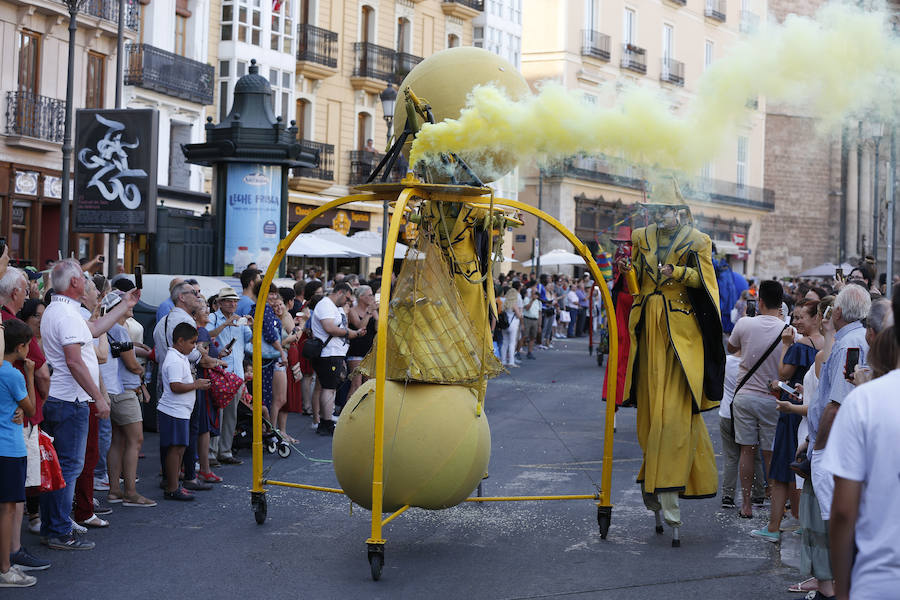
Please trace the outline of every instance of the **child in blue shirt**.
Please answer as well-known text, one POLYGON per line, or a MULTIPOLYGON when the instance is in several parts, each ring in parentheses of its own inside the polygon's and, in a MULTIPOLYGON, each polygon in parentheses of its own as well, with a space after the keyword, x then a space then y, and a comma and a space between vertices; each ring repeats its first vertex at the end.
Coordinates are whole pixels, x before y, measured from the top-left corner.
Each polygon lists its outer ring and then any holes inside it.
POLYGON ((13 528, 19 525, 15 520, 17 504, 25 502, 25 488, 27 453, 22 425, 25 416, 31 417, 35 411, 34 388, 33 384, 34 362, 27 359, 32 332, 27 325, 15 318, 4 323, 4 335, 6 347, 0 370, 0 587, 28 587, 36 584, 36 578, 26 574, 11 563, 10 549, 13 537, 13 528), (28 380, 12 365, 15 360, 23 360, 28 380))

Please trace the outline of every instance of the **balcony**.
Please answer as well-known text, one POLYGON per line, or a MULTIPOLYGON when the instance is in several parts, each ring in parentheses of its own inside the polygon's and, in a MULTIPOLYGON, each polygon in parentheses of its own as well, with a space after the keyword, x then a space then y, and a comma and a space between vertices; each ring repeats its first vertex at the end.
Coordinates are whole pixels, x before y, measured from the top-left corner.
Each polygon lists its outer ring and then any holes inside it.
POLYGON ((770 212, 775 211, 774 190, 739 184, 734 182, 712 179, 700 179, 695 182, 682 184, 682 192, 685 197, 695 201, 704 202, 715 204, 741 207, 770 212))
POLYGON ((686 6, 687 2, 687 0, 669 0, 670 3, 680 6, 686 6))
POLYGON ((673 59, 665 57, 661 59, 661 65, 660 80, 678 86, 683 86, 685 81, 684 76, 684 63, 673 59))
POLYGON ((444 0, 441 6, 445 15, 458 18, 462 20, 470 20, 474 18, 484 10, 484 4, 483 0, 444 0))
POLYGON ((623 44, 623 54, 621 62, 621 67, 625 69, 631 70, 645 75, 647 70, 646 61, 646 49, 631 44, 623 44))
POLYGON ((607 184, 637 190, 642 190, 644 185, 643 180, 626 174, 622 175, 614 173, 614 169, 601 157, 572 157, 559 164, 553 166, 545 171, 546 175, 550 177, 567 177, 607 184))
POLYGON ((758 29, 760 19, 758 15, 749 11, 741 10, 740 15, 740 23, 739 28, 741 33, 750 34, 755 33, 758 29))
POLYGON ((393 84, 394 83, 399 85, 409 72, 424 59, 421 57, 410 54, 401 52, 397 52, 395 56, 395 63, 393 84))
MULTIPOLYGON (((383 158, 384 154, 375 152, 363 151, 350 151, 350 174, 348 182, 350 186, 365 184, 368 178, 383 158)), ((405 177, 407 169, 407 162, 405 158, 401 156, 395 163, 388 178, 387 182, 398 182, 405 177)))
POLYGON ((213 104, 213 92, 214 70, 212 66, 145 44, 130 44, 126 46, 126 67, 124 78, 124 85, 133 85, 199 104, 208 105, 213 104))
POLYGON ((351 86, 357 90, 363 90, 370 93, 377 94, 384 90, 387 82, 393 82, 396 57, 396 52, 392 49, 365 42, 355 42, 354 47, 355 58, 351 78, 351 86))
POLYGON ((66 101, 46 97, 23 91, 7 91, 6 126, 7 144, 42 151, 57 151, 63 140, 66 101))
POLYGON ((610 45, 610 36, 593 30, 582 30, 583 43, 581 55, 596 58, 605 61, 609 61, 611 56, 610 45))
MULTIPOLYGON (((81 6, 81 12, 116 24, 118 23, 119 5, 118 0, 88 0, 81 6)), ((125 21, 125 27, 132 31, 137 31, 139 27, 139 9, 137 4, 137 0, 126 0, 125 5, 126 10, 125 21)))
POLYGON ((297 31, 298 47, 296 73, 310 79, 323 79, 337 72, 338 34, 334 32, 308 24, 299 24, 297 31))
POLYGON ((318 153, 319 160, 317 168, 302 168, 293 170, 293 176, 290 180, 289 184, 291 188, 299 191, 318 192, 326 189, 334 184, 334 145, 306 140, 301 140, 300 143, 304 151, 318 153))
POLYGON ((711 19, 724 23, 726 20, 726 0, 706 0, 705 7, 705 16, 711 19))

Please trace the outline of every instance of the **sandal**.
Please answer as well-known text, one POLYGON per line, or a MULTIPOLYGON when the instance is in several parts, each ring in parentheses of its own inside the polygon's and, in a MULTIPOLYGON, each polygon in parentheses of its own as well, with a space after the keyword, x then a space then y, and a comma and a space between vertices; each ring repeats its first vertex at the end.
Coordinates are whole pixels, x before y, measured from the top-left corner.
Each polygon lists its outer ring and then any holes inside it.
POLYGON ((128 498, 124 498, 123 502, 123 506, 130 507, 153 507, 157 506, 157 502, 147 498, 140 495, 135 496, 137 497, 128 498))
POLYGON ((107 497, 107 503, 111 504, 122 503, 123 501, 123 496, 121 492, 108 492, 107 497))
POLYGON ((185 501, 192 501, 195 499, 193 495, 188 492, 183 488, 179 486, 175 491, 171 492, 167 491, 164 492, 164 499, 168 500, 185 501))
POLYGON ((199 471, 197 476, 199 480, 208 483, 220 483, 224 480, 219 476, 210 471, 210 472, 199 471))
POLYGON ((738 514, 739 518, 748 519, 752 519, 753 517, 752 513, 748 515, 749 514, 745 514, 741 511, 740 510, 738 514))
POLYGON ((803 593, 810 592, 818 590, 818 583, 816 577, 810 577, 808 579, 793 585, 788 588, 788 592, 803 593))
POLYGON ((91 514, 93 515, 88 519, 79 523, 81 525, 84 527, 97 528, 104 528, 109 526, 109 522, 99 517, 95 514, 91 514))

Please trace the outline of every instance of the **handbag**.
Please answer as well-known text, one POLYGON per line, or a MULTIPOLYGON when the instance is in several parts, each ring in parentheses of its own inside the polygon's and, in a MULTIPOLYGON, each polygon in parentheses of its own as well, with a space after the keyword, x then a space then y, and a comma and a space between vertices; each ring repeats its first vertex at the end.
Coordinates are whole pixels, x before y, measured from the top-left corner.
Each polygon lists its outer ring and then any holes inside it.
POLYGON ((44 432, 40 431, 39 441, 41 461, 41 492, 50 492, 60 490, 67 486, 63 477, 58 456, 52 443, 52 438, 44 432))
MULTIPOLYGON (((315 360, 321 357, 321 354, 325 347, 331 340, 333 336, 329 335, 324 342, 316 337, 315 335, 310 335, 303 343, 301 351, 302 356, 310 360, 315 360)), ((312 321, 313 315, 310 316, 310 321, 312 321)))
POLYGON ((497 320, 497 328, 501 330, 505 330, 509 328, 510 323, 506 311, 500 311, 497 320))
POLYGON ((207 369, 206 375, 210 382, 210 386, 208 392, 213 404, 216 409, 221 409, 227 407, 235 397, 239 389, 244 383, 243 379, 234 373, 227 371, 221 367, 216 367, 211 369, 207 369))

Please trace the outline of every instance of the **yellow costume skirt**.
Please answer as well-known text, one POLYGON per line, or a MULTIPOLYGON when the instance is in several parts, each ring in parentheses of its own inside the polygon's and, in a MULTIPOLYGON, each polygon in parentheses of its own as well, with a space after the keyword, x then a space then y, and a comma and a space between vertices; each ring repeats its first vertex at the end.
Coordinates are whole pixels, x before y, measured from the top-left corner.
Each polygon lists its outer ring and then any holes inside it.
MULTIPOLYGON (((645 298, 643 325, 638 344, 637 405, 637 434, 644 456, 638 479, 647 493, 678 492, 681 497, 711 497, 717 493, 717 469, 711 441, 702 415, 692 413, 692 397, 688 383, 669 336, 663 296, 656 294, 645 298)), ((698 338, 696 347, 698 352, 703 352, 702 340, 698 338)))

